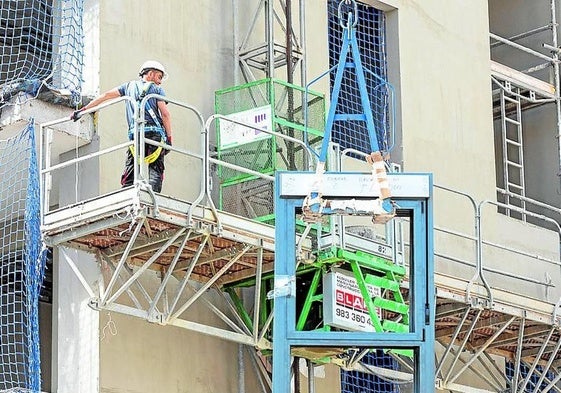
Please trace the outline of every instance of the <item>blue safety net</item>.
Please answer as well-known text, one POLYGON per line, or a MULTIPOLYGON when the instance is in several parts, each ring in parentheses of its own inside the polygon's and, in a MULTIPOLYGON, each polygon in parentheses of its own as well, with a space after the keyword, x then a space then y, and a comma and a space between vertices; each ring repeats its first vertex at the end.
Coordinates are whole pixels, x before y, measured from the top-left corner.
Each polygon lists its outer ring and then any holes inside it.
MULTIPOLYGON (((357 371, 341 371, 341 393, 399 393, 400 389, 398 384, 386 378, 379 376, 374 373, 365 373, 357 371)), ((367 366, 373 366, 386 369, 397 370, 398 366, 397 361, 389 355, 380 350, 374 350, 366 355, 361 362, 367 366)))
POLYGON ((34 128, 32 120, 21 133, 7 140, 0 141, 0 222, 0 376, 0 390, 14 389, 39 392, 41 381, 40 374, 38 302, 45 269, 45 252, 43 252, 40 228, 40 202, 38 165, 34 137, 34 128))
MULTIPOLYGON (((526 393, 546 391, 550 382, 554 380, 557 375, 551 371, 544 372, 543 366, 537 365, 531 375, 530 374, 531 367, 521 363, 520 370, 516 383, 517 386, 515 390, 517 392, 521 392, 526 393)), ((505 373, 508 381, 509 387, 514 383, 515 369, 515 363, 511 362, 506 362, 505 367, 505 373)))
POLYGON ((81 94, 83 59, 83 30, 82 26, 83 0, 0 0, 0 51, 2 60, 0 64, 0 107, 9 104, 17 104, 36 97, 43 89, 50 89, 70 96, 71 103, 78 102, 81 94))
MULTIPOLYGON (((385 17, 383 12, 373 7, 356 1, 358 17, 355 27, 357 43, 363 68, 370 105, 374 120, 375 130, 380 150, 387 151, 391 150, 390 134, 393 91, 387 81, 387 75, 385 17)), ((364 121, 338 120, 333 123, 331 140, 337 143, 343 148, 352 148, 367 154, 372 152, 367 126, 364 121)), ((348 7, 340 0, 328 0, 328 27, 329 67, 336 67, 339 62, 342 43, 343 31, 341 24, 345 25, 348 12, 355 12, 354 7, 348 7)), ((363 114, 368 108, 363 108, 356 73, 351 69, 343 74, 336 111, 336 115, 345 114, 363 114)), ((336 69, 333 69, 330 74, 331 88, 333 93, 336 69)))

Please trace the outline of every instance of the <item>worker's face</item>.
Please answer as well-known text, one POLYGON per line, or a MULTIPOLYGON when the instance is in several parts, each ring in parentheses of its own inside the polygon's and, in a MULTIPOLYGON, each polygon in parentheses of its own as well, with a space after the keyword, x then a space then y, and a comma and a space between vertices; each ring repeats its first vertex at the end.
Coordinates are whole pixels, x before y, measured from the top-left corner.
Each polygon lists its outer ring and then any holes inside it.
POLYGON ((160 85, 162 82, 164 75, 161 71, 155 70, 150 70, 148 74, 151 81, 158 85, 160 85))

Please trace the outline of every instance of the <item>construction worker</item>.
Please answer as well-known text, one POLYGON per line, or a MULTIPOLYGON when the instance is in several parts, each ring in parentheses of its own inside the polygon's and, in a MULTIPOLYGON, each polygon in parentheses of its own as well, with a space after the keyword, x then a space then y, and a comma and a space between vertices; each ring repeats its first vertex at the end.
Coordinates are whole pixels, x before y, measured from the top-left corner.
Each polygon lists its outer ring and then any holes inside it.
MULTIPOLYGON (((99 105, 108 100, 123 96, 129 96, 134 98, 139 106, 143 98, 150 93, 165 96, 164 90, 159 86, 168 76, 163 65, 156 61, 150 60, 143 63, 138 71, 140 79, 127 82, 104 93, 79 110, 73 112, 71 119, 75 121, 82 117, 82 112, 99 105)), ((146 100, 145 113, 145 138, 160 142, 164 142, 170 145, 172 144, 171 117, 165 101, 160 98, 153 97, 146 100)), ((170 150, 162 150, 161 147, 145 144, 145 160, 149 165, 149 183, 155 192, 161 192, 164 170, 164 155, 170 150)), ((121 179, 122 188, 133 184, 134 177, 133 170, 133 157, 134 147, 127 150, 125 166, 121 179)), ((127 100, 126 109, 126 115, 129 129, 128 134, 129 140, 133 140, 133 134, 135 122, 134 115, 134 103, 127 100)))

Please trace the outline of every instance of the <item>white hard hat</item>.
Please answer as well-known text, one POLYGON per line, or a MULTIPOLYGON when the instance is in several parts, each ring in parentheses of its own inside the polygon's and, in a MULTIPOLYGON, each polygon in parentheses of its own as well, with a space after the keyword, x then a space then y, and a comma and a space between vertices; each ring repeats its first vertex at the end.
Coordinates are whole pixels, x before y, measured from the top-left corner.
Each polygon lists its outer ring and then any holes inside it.
POLYGON ((144 62, 141 66, 139 70, 139 76, 143 76, 144 74, 150 70, 154 70, 161 71, 164 76, 163 80, 167 79, 168 75, 166 72, 164 67, 160 62, 152 60, 149 60, 144 62))

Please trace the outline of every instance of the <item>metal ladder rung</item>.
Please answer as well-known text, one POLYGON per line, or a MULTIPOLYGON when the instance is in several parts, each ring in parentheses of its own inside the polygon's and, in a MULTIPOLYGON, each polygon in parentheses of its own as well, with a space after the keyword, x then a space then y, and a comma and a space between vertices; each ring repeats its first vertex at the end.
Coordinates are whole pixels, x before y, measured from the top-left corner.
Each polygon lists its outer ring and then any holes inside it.
MULTIPOLYGON (((512 192, 511 188, 514 188, 522 191, 523 190, 523 186, 519 185, 515 183, 509 183, 511 182, 507 183, 507 189, 512 192)), ((520 195, 522 195, 521 193, 520 195)))
POLYGON ((512 161, 508 161, 507 164, 507 165, 515 167, 520 169, 521 168, 523 167, 522 164, 517 163, 512 161))
POLYGON ((505 121, 512 124, 517 125, 517 126, 521 124, 521 122, 517 120, 512 119, 507 117, 505 117, 505 121))
POLYGON ((509 96, 505 95, 503 97, 505 101, 508 101, 512 103, 517 104, 519 103, 519 99, 517 98, 513 98, 509 96))
POLYGON ((519 147, 522 146, 522 143, 511 139, 506 138, 505 140, 508 144, 519 147))

